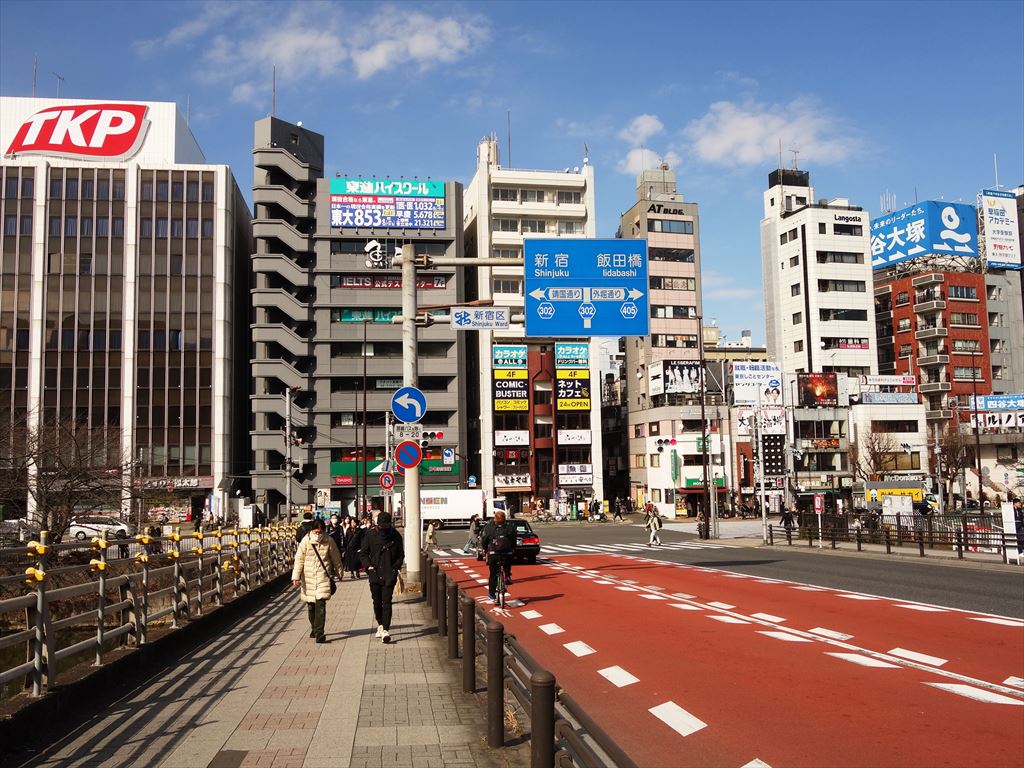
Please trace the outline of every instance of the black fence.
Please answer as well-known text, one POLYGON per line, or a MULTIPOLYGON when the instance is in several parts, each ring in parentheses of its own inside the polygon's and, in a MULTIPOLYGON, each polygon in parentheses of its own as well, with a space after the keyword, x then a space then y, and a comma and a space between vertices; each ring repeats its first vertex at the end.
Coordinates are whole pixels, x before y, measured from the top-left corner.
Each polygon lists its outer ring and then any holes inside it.
POLYGON ((506 633, 502 623, 490 619, 478 609, 476 601, 458 587, 432 557, 428 557, 421 575, 423 593, 442 638, 446 639, 449 660, 462 659, 463 691, 475 694, 477 687, 477 658, 482 655, 487 694, 488 745, 501 748, 506 744, 505 721, 506 692, 510 694, 530 719, 531 768, 638 768, 603 729, 592 720, 567 691, 558 686, 554 675, 540 666, 511 634, 506 633))

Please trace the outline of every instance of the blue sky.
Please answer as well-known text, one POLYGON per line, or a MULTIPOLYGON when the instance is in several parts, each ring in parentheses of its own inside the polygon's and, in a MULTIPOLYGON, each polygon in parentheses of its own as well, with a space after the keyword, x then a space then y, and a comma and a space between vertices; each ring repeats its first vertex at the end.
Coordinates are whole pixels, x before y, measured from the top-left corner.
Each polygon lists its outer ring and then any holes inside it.
POLYGON ((877 214, 881 193, 892 191, 898 206, 917 197, 974 200, 979 189, 994 184, 993 155, 998 155, 1001 184, 1012 187, 1024 182, 1024 2, 639 3, 410 3, 0 2, 0 94, 30 96, 33 54, 39 57, 38 95, 55 95, 58 71, 64 97, 190 102, 192 129, 211 162, 230 163, 243 190, 251 186, 252 122, 270 112, 271 65, 278 64, 277 114, 326 135, 328 173, 446 178, 469 182, 480 137, 496 131, 506 152, 506 111, 512 112, 512 165, 531 168, 579 166, 585 141, 596 169, 599 236, 611 236, 635 196, 635 172, 664 156, 677 171, 681 193, 701 206, 705 317, 716 318, 731 340, 747 327, 764 342, 759 253, 761 194, 782 142, 787 166, 795 148, 820 197, 843 196, 877 214))

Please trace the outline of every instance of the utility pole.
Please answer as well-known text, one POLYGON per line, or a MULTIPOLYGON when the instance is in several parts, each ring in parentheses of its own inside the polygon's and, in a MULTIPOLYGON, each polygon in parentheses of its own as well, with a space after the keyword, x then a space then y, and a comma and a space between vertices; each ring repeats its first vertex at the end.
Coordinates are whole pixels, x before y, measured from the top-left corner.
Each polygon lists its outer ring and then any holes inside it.
POLYGON ((763 543, 767 546, 768 540, 766 486, 763 438, 761 427, 761 396, 760 387, 758 386, 757 405, 755 416, 755 439, 757 447, 757 466, 759 470, 755 478, 760 484, 759 494, 761 502, 761 509, 763 532, 763 543))
POLYGON ((292 387, 286 387, 286 452, 285 471, 286 493, 286 519, 289 524, 291 522, 292 512, 292 447, 293 443, 292 434, 292 387))
POLYGON ((706 383, 707 376, 703 337, 703 317, 697 315, 700 369, 700 396, 702 443, 702 464, 704 495, 701 514, 705 522, 703 531, 698 521, 699 538, 710 539, 711 515, 711 490, 709 486, 709 469, 708 464, 709 458, 708 445, 710 426, 706 419, 706 398, 707 394, 706 383))
MULTIPOLYGON (((402 280, 402 314, 403 386, 415 388, 418 384, 418 344, 416 323, 417 315, 416 266, 414 254, 403 255, 399 250, 395 260, 401 260, 402 280)), ((407 581, 411 584, 420 581, 421 563, 421 552, 420 479, 418 466, 406 470, 404 477, 405 520, 404 539, 406 557, 407 581)))
POLYGON ((938 505, 939 503, 938 513, 940 517, 944 515, 944 495, 942 467, 942 451, 939 439, 939 426, 936 422, 934 432, 934 449, 936 465, 936 475, 938 494, 938 505))
POLYGON ((364 317, 363 322, 363 345, 362 349, 363 357, 362 394, 362 449, 363 471, 362 513, 368 512, 368 476, 367 449, 368 445, 367 437, 367 321, 364 317))

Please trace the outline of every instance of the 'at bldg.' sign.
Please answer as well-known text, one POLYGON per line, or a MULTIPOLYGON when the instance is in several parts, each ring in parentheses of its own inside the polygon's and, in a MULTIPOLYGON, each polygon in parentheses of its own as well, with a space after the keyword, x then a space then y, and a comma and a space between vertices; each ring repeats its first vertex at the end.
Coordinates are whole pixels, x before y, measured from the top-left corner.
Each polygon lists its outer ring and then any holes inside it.
POLYGON ((938 201, 925 201, 895 212, 873 219, 871 223, 871 245, 872 265, 875 269, 887 267, 891 264, 926 255, 978 256, 978 237, 976 212, 974 206, 938 201))

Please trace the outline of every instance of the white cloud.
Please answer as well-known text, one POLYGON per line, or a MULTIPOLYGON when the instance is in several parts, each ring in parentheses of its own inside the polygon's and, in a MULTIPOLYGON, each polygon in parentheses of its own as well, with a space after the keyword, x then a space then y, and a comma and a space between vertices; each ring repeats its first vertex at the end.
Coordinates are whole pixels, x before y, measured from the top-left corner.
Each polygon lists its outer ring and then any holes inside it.
POLYGON ((241 13, 244 9, 241 3, 226 2, 221 0, 214 0, 198 4, 201 9, 197 16, 182 22, 173 27, 164 36, 134 42, 133 47, 144 55, 157 52, 154 49, 192 44, 215 28, 224 24, 233 16, 241 13))
POLYGON ((489 27, 480 17, 452 17, 434 18, 420 12, 408 12, 392 7, 385 7, 358 29, 353 40, 352 58, 357 77, 365 79, 380 71, 398 66, 411 64, 424 71, 440 63, 451 63, 464 57, 489 38, 489 27))
POLYGON ((809 99, 797 99, 787 104, 765 104, 755 101, 735 102, 723 101, 712 104, 705 115, 689 123, 684 132, 691 142, 694 154, 702 161, 727 166, 761 165, 777 157, 780 139, 784 149, 798 149, 801 164, 837 164, 860 150, 860 141, 846 134, 842 123, 809 99))
POLYGON ((728 83, 734 84, 738 86, 742 89, 754 89, 758 87, 759 83, 756 79, 749 77, 735 71, 717 71, 716 75, 728 83))
POLYGON ((663 132, 664 126, 657 116, 649 114, 642 114, 633 118, 627 126, 619 132, 618 137, 628 142, 630 146, 635 147, 644 144, 649 137, 663 132))
POLYGON ((662 155, 650 149, 638 147, 630 150, 617 164, 617 170, 621 173, 635 176, 644 170, 657 169, 664 160, 671 168, 676 168, 680 165, 681 159, 677 153, 671 150, 662 155))

